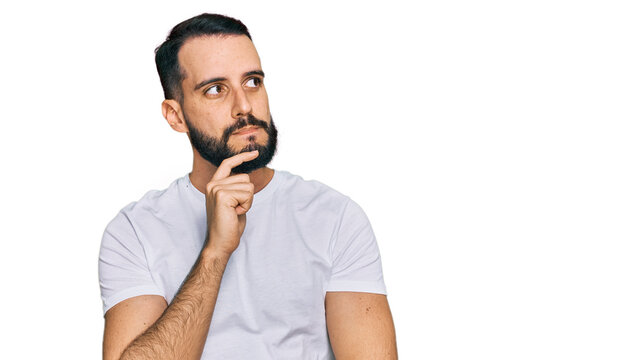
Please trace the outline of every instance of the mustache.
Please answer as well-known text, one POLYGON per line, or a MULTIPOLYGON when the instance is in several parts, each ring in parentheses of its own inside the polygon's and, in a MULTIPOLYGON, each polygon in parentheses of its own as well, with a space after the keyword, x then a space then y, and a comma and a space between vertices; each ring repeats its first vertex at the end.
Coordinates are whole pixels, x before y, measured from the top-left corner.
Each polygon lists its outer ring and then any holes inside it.
POLYGON ((226 143, 233 132, 234 132, 246 126, 253 125, 262 128, 267 131, 269 129, 269 125, 266 121, 259 119, 255 117, 250 113, 247 117, 243 117, 239 118, 236 122, 224 130, 222 137, 222 141, 226 143))

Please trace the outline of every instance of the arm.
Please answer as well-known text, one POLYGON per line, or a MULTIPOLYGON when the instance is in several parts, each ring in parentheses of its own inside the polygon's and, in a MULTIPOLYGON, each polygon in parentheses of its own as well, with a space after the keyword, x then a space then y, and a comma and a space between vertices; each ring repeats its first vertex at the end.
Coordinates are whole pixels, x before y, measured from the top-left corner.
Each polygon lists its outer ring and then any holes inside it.
POLYGON ((205 343, 222 276, 227 260, 217 257, 203 251, 189 275, 170 306, 166 307, 166 301, 161 296, 149 295, 130 298, 116 305, 106 313, 106 322, 104 334, 104 359, 155 359, 159 358, 174 359, 199 358, 205 343))
POLYGON ((325 304, 328 332, 333 352, 338 360, 349 359, 397 359, 396 335, 390 309, 385 295, 359 292, 326 292, 325 304))
POLYGON ((216 171, 206 189, 206 207, 209 232, 204 246, 196 262, 171 304, 167 308, 163 298, 158 296, 142 296, 126 300, 113 307, 106 315, 106 324, 104 336, 104 360, 129 359, 197 359, 201 356, 210 325, 222 277, 231 254, 237 247, 245 226, 246 220, 245 214, 251 207, 254 189, 249 177, 244 174, 229 177, 232 168, 257 156, 258 152, 247 152, 235 156, 224 161, 216 171))
POLYGON ((119 359, 121 354, 131 341, 150 327, 162 314, 166 309, 167 305, 166 301, 163 297, 156 295, 143 295, 130 298, 119 303, 107 311, 105 315, 105 324, 103 346, 103 360, 119 359))
POLYGON ((200 358, 206 339, 221 281, 228 259, 220 256, 215 256, 207 252, 203 251, 179 292, 160 318, 126 348, 120 359, 196 359, 200 358))

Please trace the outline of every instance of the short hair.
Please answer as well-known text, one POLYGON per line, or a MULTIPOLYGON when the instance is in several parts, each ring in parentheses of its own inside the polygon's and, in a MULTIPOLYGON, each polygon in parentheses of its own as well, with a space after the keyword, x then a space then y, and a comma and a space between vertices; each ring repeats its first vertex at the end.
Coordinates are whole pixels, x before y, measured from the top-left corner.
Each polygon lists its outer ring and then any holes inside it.
POLYGON ((163 89, 165 99, 175 99, 183 105, 183 93, 181 85, 186 76, 179 64, 178 55, 180 49, 185 42, 190 39, 202 36, 225 35, 245 35, 252 41, 251 36, 246 26, 239 20, 226 16, 218 14, 203 13, 177 24, 170 32, 165 41, 155 49, 155 59, 157 69, 163 89))

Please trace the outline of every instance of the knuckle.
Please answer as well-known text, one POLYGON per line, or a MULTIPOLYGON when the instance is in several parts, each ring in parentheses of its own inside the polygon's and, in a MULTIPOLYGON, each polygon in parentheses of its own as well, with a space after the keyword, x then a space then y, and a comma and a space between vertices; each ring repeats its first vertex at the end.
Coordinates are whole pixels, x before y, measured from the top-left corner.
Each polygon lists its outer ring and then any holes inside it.
POLYGON ((222 161, 221 165, 221 167, 223 163, 224 164, 227 166, 231 166, 235 161, 236 160, 235 157, 232 157, 228 158, 222 161))
POLYGON ((222 191, 222 189, 217 189, 214 193, 215 196, 217 200, 221 200, 224 199, 227 195, 225 191, 222 191))
POLYGON ((211 193, 215 193, 222 189, 221 188, 217 183, 212 183, 208 184, 208 191, 211 193))

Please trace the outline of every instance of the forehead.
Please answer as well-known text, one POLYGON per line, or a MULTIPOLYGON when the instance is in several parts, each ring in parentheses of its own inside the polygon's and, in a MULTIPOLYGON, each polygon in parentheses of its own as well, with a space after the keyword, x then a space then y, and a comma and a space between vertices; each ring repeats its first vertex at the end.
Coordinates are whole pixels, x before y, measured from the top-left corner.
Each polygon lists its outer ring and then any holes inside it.
POLYGON ((179 63, 186 75, 186 79, 193 81, 200 80, 210 77, 224 77, 229 78, 242 75, 246 72, 256 70, 260 70, 261 66, 258 54, 251 40, 247 37, 243 35, 227 35, 225 36, 205 36, 197 37, 187 40, 181 47, 178 55, 179 63))

